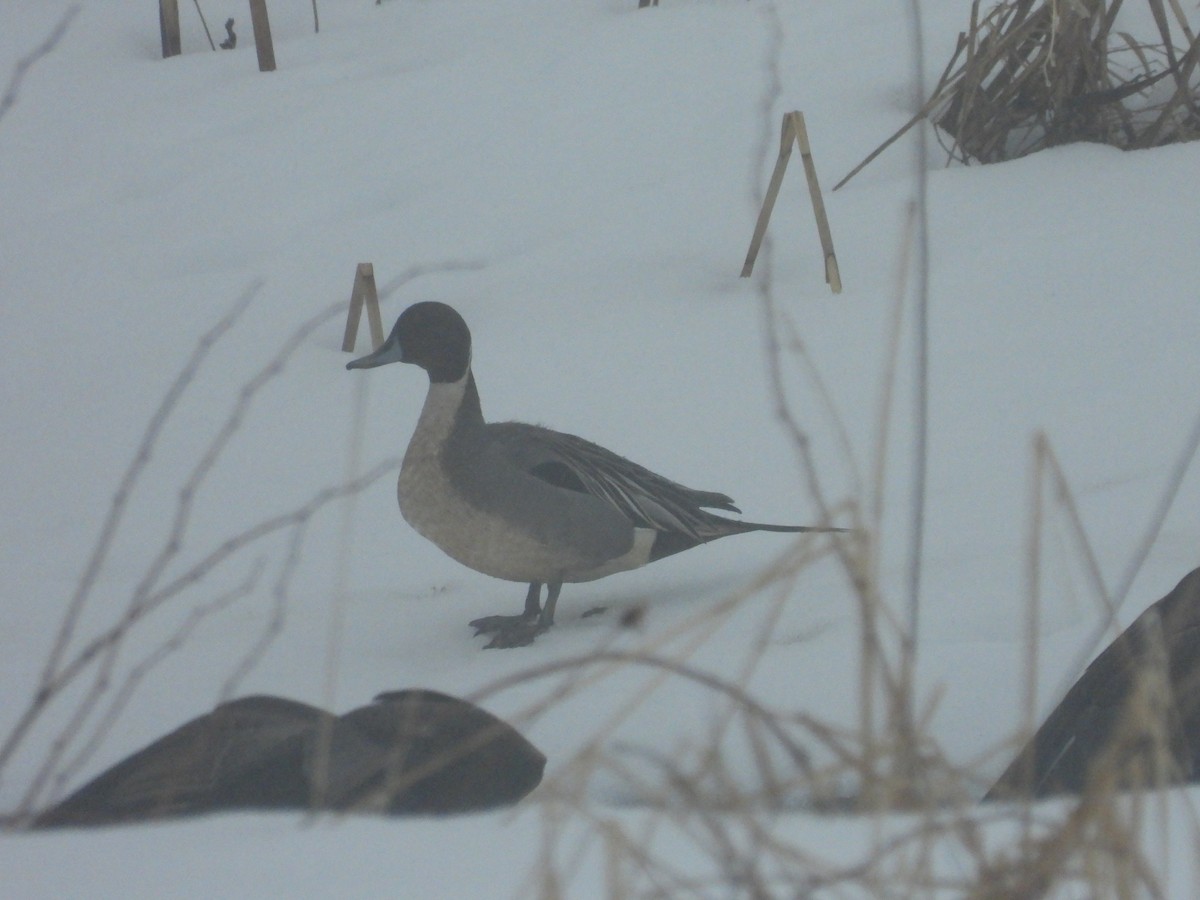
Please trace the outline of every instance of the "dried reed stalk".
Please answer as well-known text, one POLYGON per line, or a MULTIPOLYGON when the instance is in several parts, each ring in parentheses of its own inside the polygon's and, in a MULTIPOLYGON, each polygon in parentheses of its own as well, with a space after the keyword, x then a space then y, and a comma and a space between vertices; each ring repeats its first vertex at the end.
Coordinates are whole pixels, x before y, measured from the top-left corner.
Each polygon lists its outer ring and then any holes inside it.
POLYGON ((1177 57, 1170 26, 1160 0, 1148 0, 1162 43, 1145 44, 1112 29, 1123 0, 1078 0, 1072 3, 1050 3, 1045 0, 1012 0, 996 7, 980 21, 977 0, 972 9, 972 28, 965 36, 965 60, 960 68, 942 79, 933 95, 942 99, 933 121, 951 141, 947 149, 952 157, 988 162, 1002 161, 1068 142, 1091 141, 1131 149, 1193 138, 1200 133, 1200 116, 1195 115, 1195 96, 1187 78, 1194 66, 1196 44, 1193 38, 1185 55, 1177 57), (1174 74, 1175 92, 1163 99, 1155 99, 1153 86, 1174 74))
POLYGON ((878 147, 835 186, 835 191, 913 126, 927 117, 937 126, 937 135, 952 161, 990 163, 1022 157, 1046 148, 1076 142, 1098 142, 1130 151, 1200 138, 1200 44, 1176 0, 1153 0, 1145 0, 1157 34, 1146 42, 1116 28, 1116 20, 1125 0, 1004 0, 981 15, 980 0, 973 1, 968 29, 960 35, 951 58, 926 104, 899 130, 878 147), (1176 44, 1176 31, 1186 42, 1182 51, 1176 44))

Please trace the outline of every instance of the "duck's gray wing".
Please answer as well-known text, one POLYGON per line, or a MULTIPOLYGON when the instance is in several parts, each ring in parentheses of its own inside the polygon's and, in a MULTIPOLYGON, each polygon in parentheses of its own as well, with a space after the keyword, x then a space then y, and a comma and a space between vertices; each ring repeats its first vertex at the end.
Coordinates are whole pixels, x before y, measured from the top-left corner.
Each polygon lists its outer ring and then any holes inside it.
POLYGON ((596 444, 576 436, 522 423, 508 422, 488 425, 490 442, 503 449, 508 458, 520 469, 558 487, 590 494, 607 502, 636 526, 685 535, 702 542, 730 532, 716 523, 732 522, 707 512, 706 508, 740 512, 730 497, 721 493, 692 489, 657 474, 596 444))

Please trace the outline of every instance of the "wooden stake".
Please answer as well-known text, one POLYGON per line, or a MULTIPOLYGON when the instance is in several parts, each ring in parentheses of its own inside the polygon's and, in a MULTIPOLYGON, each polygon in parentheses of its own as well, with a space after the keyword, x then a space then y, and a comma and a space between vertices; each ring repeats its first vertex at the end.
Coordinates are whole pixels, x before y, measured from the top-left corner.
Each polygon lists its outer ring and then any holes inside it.
POLYGON ((159 0, 160 31, 162 47, 162 55, 164 59, 181 54, 181 42, 178 0, 159 0))
POLYGON ((253 31, 260 72, 274 71, 276 66, 266 4, 266 0, 249 0, 253 31))
POLYGON ((365 300, 372 340, 372 349, 378 349, 384 339, 372 263, 360 263, 358 265, 351 297, 345 334, 342 349, 346 352, 353 352, 359 327, 362 309, 365 300))
POLYGON ((799 110, 783 115, 780 152, 761 208, 741 275, 747 278, 751 273, 783 180, 794 143, 799 145, 824 258, 826 280, 834 293, 841 293, 842 286, 828 220, 812 156, 803 115, 799 110))
POLYGON ((783 119, 780 150, 776 165, 772 174, 756 224, 746 259, 740 277, 748 277, 751 273, 775 203, 790 156, 794 140, 794 133, 790 115, 785 115, 783 119))
POLYGON ((829 223, 812 155, 803 114, 797 110, 790 114, 804 166, 814 213, 824 256, 826 280, 835 294, 842 291, 840 272, 836 259, 829 223))

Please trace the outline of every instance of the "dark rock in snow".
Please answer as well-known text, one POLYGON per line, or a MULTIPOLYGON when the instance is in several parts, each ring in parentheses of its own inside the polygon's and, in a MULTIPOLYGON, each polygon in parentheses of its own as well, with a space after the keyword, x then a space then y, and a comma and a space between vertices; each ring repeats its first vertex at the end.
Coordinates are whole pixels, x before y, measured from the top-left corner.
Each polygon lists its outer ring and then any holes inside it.
POLYGON ((187 723, 117 764, 36 819, 33 827, 42 828, 123 823, 237 809, 288 809, 413 814, 458 813, 512 805, 539 784, 546 758, 509 725, 470 703, 432 691, 408 690, 381 694, 373 703, 339 717, 306 704, 272 696, 253 696, 231 701, 187 723))
POLYGON ((1144 612, 1093 661, 984 798, 1003 799, 1084 792, 1090 784, 1130 787, 1190 782, 1200 779, 1200 569, 1193 570, 1167 595, 1144 612))

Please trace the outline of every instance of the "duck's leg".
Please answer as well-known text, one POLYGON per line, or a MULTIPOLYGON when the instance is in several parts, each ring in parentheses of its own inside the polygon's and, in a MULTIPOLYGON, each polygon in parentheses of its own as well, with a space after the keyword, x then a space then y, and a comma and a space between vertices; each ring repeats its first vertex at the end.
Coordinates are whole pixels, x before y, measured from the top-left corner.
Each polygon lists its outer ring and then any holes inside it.
POLYGON ((472 621, 468 624, 476 630, 476 634, 494 633, 516 624, 536 621, 541 611, 540 596, 542 583, 531 582, 526 597, 524 611, 518 615, 494 615, 483 617, 472 621))
POLYGON ((548 584, 546 601, 544 606, 541 610, 539 618, 539 624, 543 630, 547 629, 553 624, 557 601, 562 587, 562 582, 548 584))

